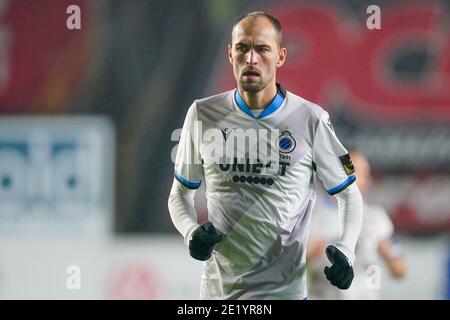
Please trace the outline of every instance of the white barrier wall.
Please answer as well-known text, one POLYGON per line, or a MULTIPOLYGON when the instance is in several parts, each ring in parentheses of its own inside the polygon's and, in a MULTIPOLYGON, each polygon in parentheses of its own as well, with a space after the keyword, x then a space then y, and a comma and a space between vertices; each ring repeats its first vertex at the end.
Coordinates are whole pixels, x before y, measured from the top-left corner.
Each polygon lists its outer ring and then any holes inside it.
POLYGON ((167 236, 155 237, 137 238, 130 237, 122 238, 57 238, 49 237, 12 239, 0 242, 0 299, 198 299, 201 264, 190 257, 181 237, 167 236))
MULTIPOLYGON (((0 241, 0 299, 198 299, 201 268, 202 263, 191 258, 181 236, 151 236, 147 237, 92 238, 57 238, 49 237, 12 239, 0 241), (74 266, 67 272, 69 266, 74 266)), ((391 278, 383 266, 380 292, 382 299, 443 299, 446 280, 446 263, 448 248, 444 238, 420 239, 402 238, 398 239, 404 247, 406 257, 409 263, 409 273, 405 279, 398 281, 391 278)))

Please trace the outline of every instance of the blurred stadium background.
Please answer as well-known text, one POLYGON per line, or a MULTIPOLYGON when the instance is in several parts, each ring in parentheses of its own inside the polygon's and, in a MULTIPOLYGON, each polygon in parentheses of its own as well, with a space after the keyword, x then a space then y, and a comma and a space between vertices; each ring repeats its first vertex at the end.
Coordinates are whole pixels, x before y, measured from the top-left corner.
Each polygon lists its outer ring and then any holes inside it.
MULTIPOLYGON (((237 17, 252 10, 265 10, 281 19, 289 55, 278 79, 287 89, 319 104, 329 111, 339 137, 346 146, 359 149, 369 157, 376 176, 370 200, 384 206, 393 220, 409 266, 407 279, 393 282, 383 270, 380 295, 386 299, 449 299, 450 292, 450 1, 277 1, 217 0, 213 1, 137 0, 0 0, 0 299, 197 299, 201 264, 191 259, 181 237, 172 226, 167 208, 167 198, 173 177, 172 158, 185 114, 193 100, 235 87, 232 72, 225 55, 232 24, 237 17), (373 3, 381 7, 381 30, 368 30, 366 8, 373 3), (66 8, 74 3, 81 8, 81 30, 68 30, 66 8), (70 290, 71 265, 80 266, 82 287, 70 290)), ((204 200, 199 192, 196 204, 202 220, 206 217, 204 200)))

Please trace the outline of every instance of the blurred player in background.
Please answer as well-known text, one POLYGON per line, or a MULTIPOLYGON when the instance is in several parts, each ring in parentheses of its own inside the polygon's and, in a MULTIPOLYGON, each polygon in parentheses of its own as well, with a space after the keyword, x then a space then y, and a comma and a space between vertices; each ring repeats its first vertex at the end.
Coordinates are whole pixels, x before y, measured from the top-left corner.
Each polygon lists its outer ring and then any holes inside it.
MULTIPOLYGON (((322 270, 327 261, 323 253, 326 244, 338 238, 339 234, 338 225, 335 221, 337 213, 336 205, 332 198, 324 194, 320 194, 315 207, 313 211, 307 257, 308 271, 308 288, 312 299, 378 299, 380 286, 382 282, 380 271, 380 262, 384 261, 393 277, 402 278, 406 275, 407 265, 402 255, 401 246, 396 242, 393 225, 386 211, 380 206, 369 204, 363 200, 363 221, 360 236, 356 248, 356 262, 354 266, 355 275, 354 282, 350 289, 346 291, 336 290, 328 285, 327 281, 322 274, 322 270)), ((357 183, 363 197, 367 194, 371 181, 371 169, 367 158, 360 152, 351 149, 350 154, 353 161, 358 178, 357 183)))
POLYGON ((362 199, 356 184, 353 166, 347 151, 338 140, 331 125, 328 113, 318 106, 282 88, 276 81, 276 70, 284 64, 287 52, 282 46, 281 25, 277 19, 263 12, 253 12, 238 20, 232 30, 232 42, 228 47, 228 58, 233 67, 238 88, 214 96, 195 101, 189 109, 183 127, 175 163, 175 177, 168 203, 172 221, 183 236, 193 258, 204 261, 200 293, 201 299, 307 299, 306 280, 306 249, 311 211, 314 205, 316 176, 321 180, 327 191, 338 199, 342 234, 325 249, 332 265, 324 270, 331 284, 341 289, 348 289, 353 279, 354 248, 360 231, 362 216, 362 199), (199 187, 204 175, 209 221, 199 225, 193 202, 195 191, 199 187), (258 144, 237 143, 232 150, 226 149, 227 156, 218 162, 208 150, 212 148, 218 153, 219 148, 245 135, 243 129, 258 133, 258 144), (267 158, 267 152, 258 152, 258 158, 249 157, 253 147, 267 145, 273 157, 267 158), (195 138, 200 122, 203 132, 218 133, 212 140, 195 138), (238 149, 244 149, 243 158, 232 157, 238 149))

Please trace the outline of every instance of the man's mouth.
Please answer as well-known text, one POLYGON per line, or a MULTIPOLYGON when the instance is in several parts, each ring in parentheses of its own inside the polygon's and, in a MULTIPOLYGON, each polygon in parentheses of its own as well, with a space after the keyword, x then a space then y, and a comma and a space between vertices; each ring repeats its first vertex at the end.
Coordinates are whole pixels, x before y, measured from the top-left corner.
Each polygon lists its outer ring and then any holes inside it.
POLYGON ((251 78, 255 77, 255 78, 260 76, 260 73, 258 71, 252 70, 247 70, 243 72, 243 76, 251 78))

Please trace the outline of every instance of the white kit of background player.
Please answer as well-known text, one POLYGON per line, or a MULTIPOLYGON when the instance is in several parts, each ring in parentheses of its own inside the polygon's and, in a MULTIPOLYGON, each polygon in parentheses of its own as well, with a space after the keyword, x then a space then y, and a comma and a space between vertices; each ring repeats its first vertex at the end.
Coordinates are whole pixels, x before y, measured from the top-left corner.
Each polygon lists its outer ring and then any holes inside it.
POLYGON ((199 227, 193 201, 195 192, 204 176, 208 214, 208 219, 225 238, 215 246, 212 255, 203 265, 200 294, 200 299, 303 299, 307 298, 306 277, 306 247, 309 231, 310 218, 315 199, 315 178, 319 178, 327 192, 336 196, 339 206, 340 238, 335 245, 352 263, 355 259, 354 250, 361 226, 362 214, 362 202, 360 193, 356 185, 354 172, 348 153, 336 136, 330 122, 328 113, 318 106, 282 88, 277 83, 277 94, 270 104, 260 113, 256 113, 247 106, 237 89, 195 101, 188 110, 176 156, 175 177, 169 199, 169 210, 174 224, 188 244, 195 229, 199 227), (261 140, 277 142, 270 146, 278 156, 278 163, 245 159, 237 165, 231 156, 227 163, 217 163, 211 153, 211 143, 225 144, 232 132, 239 128, 245 130, 252 129, 279 132, 277 139, 261 140), (196 121, 201 122, 202 132, 212 129, 219 130, 221 142, 201 138, 196 140, 194 130, 196 121))

